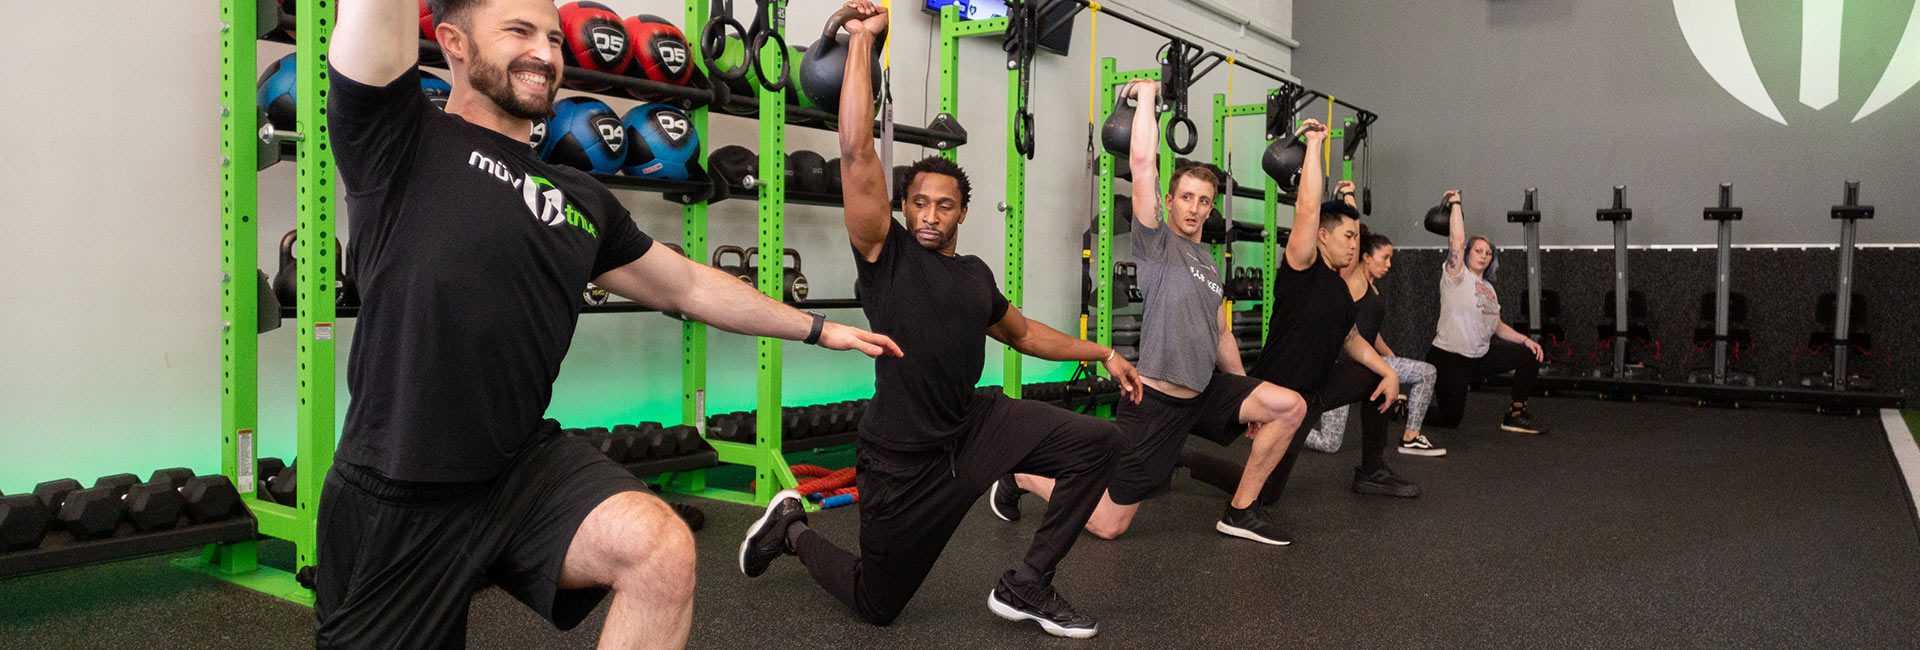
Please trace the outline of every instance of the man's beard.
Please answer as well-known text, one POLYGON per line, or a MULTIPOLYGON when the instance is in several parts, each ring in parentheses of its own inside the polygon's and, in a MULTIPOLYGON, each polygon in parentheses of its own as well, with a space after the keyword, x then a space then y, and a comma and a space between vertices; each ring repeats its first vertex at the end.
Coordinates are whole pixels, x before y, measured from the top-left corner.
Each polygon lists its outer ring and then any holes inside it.
POLYGON ((552 114, 553 101, 558 89, 558 70, 527 59, 517 60, 505 68, 493 65, 480 57, 476 48, 470 46, 468 54, 473 66, 468 76, 475 89, 488 98, 508 114, 520 119, 531 120, 544 120, 552 114), (549 80, 549 90, 543 98, 523 99, 515 92, 510 75, 520 71, 543 73, 549 80))

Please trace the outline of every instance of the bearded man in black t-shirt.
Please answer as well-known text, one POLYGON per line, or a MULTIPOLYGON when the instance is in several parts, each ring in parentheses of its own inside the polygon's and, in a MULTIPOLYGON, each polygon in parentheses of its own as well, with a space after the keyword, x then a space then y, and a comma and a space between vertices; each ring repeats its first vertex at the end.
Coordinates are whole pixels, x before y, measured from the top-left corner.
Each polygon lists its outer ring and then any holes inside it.
POLYGON ((1106 487, 1121 439, 1114 424, 1041 403, 976 392, 989 336, 1025 354, 1049 360, 1103 362, 1131 400, 1139 400, 1138 372, 1109 348, 1071 337, 1025 317, 999 292, 991 270, 978 257, 955 254, 958 228, 966 217, 970 196, 969 178, 955 163, 935 156, 912 165, 902 203, 907 225, 892 220, 884 174, 874 144, 870 54, 888 19, 885 11, 864 0, 847 3, 849 41, 838 115, 845 219, 856 262, 860 295, 873 328, 897 339, 905 356, 876 361, 875 397, 860 426, 857 484, 860 495, 860 556, 841 549, 807 526, 800 493, 789 490, 776 495, 762 518, 751 526, 739 552, 741 570, 749 577, 761 575, 780 554, 797 554, 815 581, 871 624, 889 625, 908 604, 971 506, 998 478, 1014 471, 1055 478, 1054 499, 1023 561, 1004 572, 986 600, 991 612, 1009 620, 1034 620, 1049 634, 1082 639, 1097 634, 1097 623, 1074 610, 1052 585, 1054 568, 1070 549, 1106 487))
POLYGON ((548 0, 433 0, 435 34, 445 51, 454 85, 443 114, 418 88, 418 4, 413 0, 341 0, 329 58, 326 129, 346 192, 352 250, 347 259, 364 300, 347 370, 351 401, 335 461, 325 479, 318 510, 315 608, 317 645, 324 647, 438 647, 463 645, 471 594, 495 584, 562 629, 575 627, 610 592, 614 595, 599 642, 606 647, 683 647, 688 636, 694 578, 693 542, 687 527, 633 475, 543 417, 581 310, 580 292, 589 281, 638 303, 740 333, 783 338, 876 356, 900 353, 889 338, 825 321, 765 297, 726 273, 689 260, 645 235, 608 191, 584 173, 543 163, 527 144, 533 121, 548 116, 562 73, 560 17, 548 0))

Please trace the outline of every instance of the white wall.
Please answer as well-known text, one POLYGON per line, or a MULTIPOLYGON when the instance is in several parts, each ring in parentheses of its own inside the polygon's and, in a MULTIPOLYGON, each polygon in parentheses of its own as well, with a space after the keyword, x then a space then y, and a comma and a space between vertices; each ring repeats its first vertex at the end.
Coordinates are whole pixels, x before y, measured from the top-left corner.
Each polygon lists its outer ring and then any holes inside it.
MULTIPOLYGON (((79 7, 0 3, 0 23, 13 27, 0 52, 15 65, 0 110, 0 293, 8 307, 0 325, 6 360, 0 374, 0 490, 21 492, 40 480, 181 465, 208 472, 218 467, 219 339, 218 4, 109 1, 79 7), (74 47, 70 24, 91 24, 104 48, 74 47)), ((1076 23, 1071 56, 1040 54, 1032 88, 1039 149, 1029 167, 1026 294, 1027 314, 1066 331, 1076 326, 1079 286, 1078 239, 1089 218, 1085 174, 1088 20, 1084 12, 1076 23)), ((556 391, 552 412, 582 425, 678 417, 678 326, 659 315, 584 315, 556 391)), ((974 206, 959 246, 1004 273, 1002 214, 993 209, 1004 193, 1006 82, 998 40, 963 42, 960 118, 972 140, 959 154, 974 183, 974 206)), ((902 124, 925 124, 937 102, 937 20, 900 2, 894 25, 896 114, 902 124)), ((787 244, 802 251, 816 296, 850 296, 852 267, 836 210, 798 205, 788 212, 787 244)), ((291 455, 294 392, 291 327, 261 337, 261 454, 291 455)), ((807 404, 871 384, 871 363, 794 344, 788 346, 786 403, 807 404)), ((1133 0, 1111 4, 1213 39, 1281 72, 1290 65, 1290 52, 1184 3, 1133 0)), ((754 396, 752 339, 717 333, 710 337, 710 411, 747 408, 754 396)), ((292 171, 284 164, 261 175, 261 264, 274 265, 278 235, 292 227, 292 171)), ((1110 18, 1099 20, 1099 55, 1118 57, 1121 70, 1152 67, 1158 38, 1110 18)), ((709 242, 750 245, 755 237, 752 203, 735 200, 713 206, 709 242)), ((679 207, 650 196, 622 195, 642 229, 670 242, 680 240, 679 207)), ((1227 90, 1229 74, 1224 66, 1192 89, 1204 157, 1209 151, 1211 94, 1227 90)), ((755 145, 755 123, 717 114, 712 120, 713 144, 755 145)), ((1267 25, 1290 31, 1291 0, 1234 0, 1267 25)), ((803 44, 832 7, 807 1, 788 12, 795 44, 803 44)), ((1236 159, 1252 162, 1261 147, 1258 119, 1244 118, 1233 126, 1236 159)), ((664 0, 605 0, 621 14, 652 13, 680 20, 681 5, 664 0)), ((1244 72, 1233 76, 1235 103, 1256 103, 1270 83, 1244 72)), ((831 133, 795 129, 788 145, 834 155, 831 133)), ((352 334, 350 321, 339 332, 340 393, 352 334)), ((1059 364, 1028 360, 1028 377, 1058 378, 1059 364)), ((932 152, 900 145, 894 153, 902 164, 932 152)), ((261 68, 290 49, 263 43, 261 68)), ((983 377, 999 382, 1001 357, 992 353, 983 377)), ((829 317, 865 325, 858 310, 839 310, 829 317)), ((1258 213, 1254 202, 1245 202, 1242 219, 1258 213)))

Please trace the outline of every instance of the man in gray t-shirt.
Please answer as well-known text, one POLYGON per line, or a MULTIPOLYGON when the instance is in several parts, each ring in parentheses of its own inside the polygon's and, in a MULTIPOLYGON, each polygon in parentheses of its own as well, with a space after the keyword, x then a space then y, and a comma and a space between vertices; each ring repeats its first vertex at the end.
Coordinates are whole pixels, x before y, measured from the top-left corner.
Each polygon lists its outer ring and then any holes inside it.
MULTIPOLYGON (((1130 135, 1133 213, 1132 244, 1144 299, 1139 368, 1145 396, 1138 404, 1121 403, 1115 420, 1127 441, 1108 491, 1085 527, 1096 536, 1111 539, 1126 531, 1141 502, 1168 484, 1189 432, 1226 446, 1241 436, 1229 423, 1244 423, 1254 446, 1224 515, 1214 528, 1222 533, 1274 545, 1290 543, 1287 535, 1262 517, 1257 498, 1306 412, 1306 402, 1294 391, 1246 376, 1225 308, 1219 277, 1208 247, 1200 243, 1202 225, 1212 210, 1219 180, 1203 166, 1187 166, 1174 171, 1170 195, 1163 201, 1158 192, 1159 119, 1153 110, 1158 83, 1143 79, 1129 84, 1122 92, 1134 96, 1137 107, 1130 135)), ((1018 496, 1030 490, 1047 499, 1053 486, 1049 479, 1022 474, 1004 478, 994 486, 990 502, 996 515, 1008 520, 1018 519, 1018 496)))

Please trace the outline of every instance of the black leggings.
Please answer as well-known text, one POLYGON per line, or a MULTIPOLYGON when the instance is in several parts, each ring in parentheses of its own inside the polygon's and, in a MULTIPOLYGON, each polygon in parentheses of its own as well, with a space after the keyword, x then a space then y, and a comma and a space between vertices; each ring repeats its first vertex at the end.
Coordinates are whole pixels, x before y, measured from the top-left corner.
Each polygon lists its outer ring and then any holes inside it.
POLYGON ((1512 402, 1524 403, 1533 392, 1539 370, 1539 362, 1526 346, 1495 337, 1486 354, 1478 358, 1467 357, 1435 347, 1429 349, 1426 360, 1436 368, 1435 397, 1425 420, 1428 425, 1452 429, 1458 426, 1464 414, 1466 397, 1471 386, 1493 376, 1510 371, 1515 372, 1511 387, 1512 402))
POLYGON ((1039 402, 995 396, 976 401, 974 407, 991 409, 959 443, 951 456, 939 449, 916 453, 890 452, 863 442, 858 449, 859 524, 859 556, 838 547, 817 532, 807 530, 796 535, 797 554, 815 581, 869 624, 889 625, 908 604, 974 502, 997 480, 1015 471, 1053 478, 1057 481, 1044 517, 1022 562, 1033 576, 1047 576, 1072 547, 1108 485, 1123 438, 1115 424, 1039 402))

